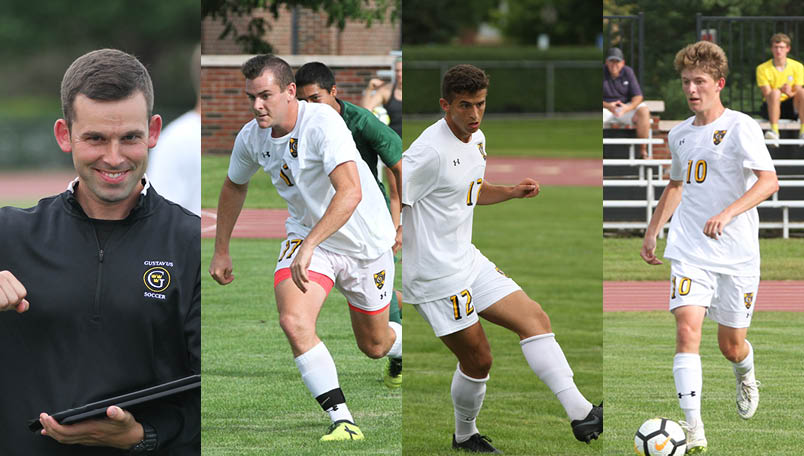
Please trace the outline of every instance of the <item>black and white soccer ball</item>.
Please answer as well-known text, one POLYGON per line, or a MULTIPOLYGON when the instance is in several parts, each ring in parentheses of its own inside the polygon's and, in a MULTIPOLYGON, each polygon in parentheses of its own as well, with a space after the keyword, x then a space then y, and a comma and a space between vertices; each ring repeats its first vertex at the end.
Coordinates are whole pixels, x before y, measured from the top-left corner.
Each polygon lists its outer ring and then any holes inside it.
POLYGON ((634 440, 634 447, 636 454, 643 456, 683 456, 686 451, 686 436, 684 431, 680 425, 675 421, 660 417, 656 417, 645 421, 640 427, 636 433, 634 440))

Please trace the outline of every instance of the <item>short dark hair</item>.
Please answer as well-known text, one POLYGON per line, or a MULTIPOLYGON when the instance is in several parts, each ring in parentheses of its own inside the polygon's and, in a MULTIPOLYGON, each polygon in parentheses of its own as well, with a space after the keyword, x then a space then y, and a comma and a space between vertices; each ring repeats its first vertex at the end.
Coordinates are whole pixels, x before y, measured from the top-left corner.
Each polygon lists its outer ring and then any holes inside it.
POLYGON ((100 49, 85 54, 75 60, 64 74, 61 85, 61 100, 63 116, 70 129, 75 115, 73 104, 77 95, 81 94, 93 100, 113 101, 125 99, 139 91, 144 95, 149 119, 153 109, 153 84, 146 68, 132 55, 116 49, 100 49))
POLYGON ((267 69, 272 72, 279 86, 280 91, 284 91, 290 83, 294 83, 295 81, 291 67, 286 61, 272 54, 262 54, 251 58, 242 65, 241 71, 247 79, 252 80, 258 77, 267 69))
POLYGON ((473 94, 481 90, 489 88, 489 78, 487 74, 479 68, 469 64, 460 64, 449 69, 444 76, 441 91, 442 97, 451 103, 455 95, 460 94, 473 94))
POLYGON ((296 71, 295 78, 297 87, 302 87, 311 84, 315 84, 329 92, 336 84, 334 75, 328 66, 320 62, 308 62, 296 71))

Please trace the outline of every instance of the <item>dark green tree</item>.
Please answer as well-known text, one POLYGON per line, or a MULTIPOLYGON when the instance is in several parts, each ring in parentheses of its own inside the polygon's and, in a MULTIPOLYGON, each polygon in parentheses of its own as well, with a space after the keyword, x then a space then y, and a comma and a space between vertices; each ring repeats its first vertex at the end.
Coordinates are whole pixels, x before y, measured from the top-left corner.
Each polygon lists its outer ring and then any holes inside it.
POLYGON ((364 22, 368 28, 375 21, 383 21, 388 15, 391 21, 397 20, 401 6, 401 0, 239 0, 201 0, 202 16, 221 20, 224 26, 223 32, 219 36, 219 40, 231 36, 245 53, 269 53, 273 51, 271 44, 264 40, 264 35, 271 25, 262 17, 251 17, 244 30, 238 30, 233 19, 237 17, 250 16, 254 10, 264 9, 277 18, 281 8, 286 7, 290 9, 297 7, 310 9, 314 11, 322 10, 328 14, 328 26, 335 25, 342 30, 345 26, 348 19, 364 22))
POLYGON ((499 0, 404 0, 404 5, 402 9, 402 27, 403 41, 405 45, 422 44, 448 43, 465 31, 475 30, 480 23, 490 18, 490 12, 498 6, 499 0))
POLYGON ((602 8, 597 4, 583 0, 518 0, 508 2, 506 8, 495 15, 496 22, 500 27, 507 38, 519 44, 536 44, 540 34, 547 34, 550 38, 551 44, 562 45, 583 45, 594 44, 596 38, 600 31, 599 17, 602 8))

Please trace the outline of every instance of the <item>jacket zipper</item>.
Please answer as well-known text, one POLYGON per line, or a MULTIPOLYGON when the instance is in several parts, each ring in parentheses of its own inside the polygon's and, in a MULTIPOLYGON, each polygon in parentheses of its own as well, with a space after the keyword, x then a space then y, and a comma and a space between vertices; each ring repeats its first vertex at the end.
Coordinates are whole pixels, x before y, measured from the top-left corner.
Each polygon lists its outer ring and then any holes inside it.
POLYGON ((95 300, 94 300, 92 320, 98 322, 100 321, 100 302, 103 273, 103 262, 104 250, 101 248, 97 233, 97 229, 92 225, 98 251, 98 270, 96 286, 95 300))

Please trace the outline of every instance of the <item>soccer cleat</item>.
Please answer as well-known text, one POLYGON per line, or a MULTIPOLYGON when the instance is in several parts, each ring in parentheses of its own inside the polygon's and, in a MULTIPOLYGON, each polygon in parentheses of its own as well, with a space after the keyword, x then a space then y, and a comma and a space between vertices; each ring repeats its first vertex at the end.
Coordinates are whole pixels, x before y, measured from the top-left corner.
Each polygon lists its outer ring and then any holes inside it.
POLYGON ((503 453, 491 445, 491 439, 478 433, 472 435, 469 439, 463 442, 459 443, 455 440, 455 436, 453 433, 452 445, 453 449, 472 452, 501 454, 503 453))
POLYGON ((333 441, 356 440, 363 440, 364 436, 359 427, 358 427, 353 423, 347 420, 340 420, 331 424, 328 433, 321 437, 320 441, 333 441))
POLYGON ((402 358, 392 358, 388 357, 385 368, 383 382, 389 388, 394 389, 402 386, 402 358))
MULTIPOLYGON (((776 141, 780 139, 778 134, 772 130, 770 130, 765 133, 764 138, 767 140, 776 140, 776 141)), ((772 143, 768 145, 773 147, 777 147, 780 145, 777 143, 772 143)))
POLYGON ((588 444, 594 439, 597 439, 603 431, 603 402, 598 406, 594 406, 587 416, 587 417, 582 420, 573 420, 571 423, 572 430, 577 440, 584 442, 588 444))
POLYGON ((744 419, 749 419, 754 415, 757 409, 759 400, 759 394, 758 387, 762 384, 754 379, 753 370, 748 374, 736 379, 736 403, 739 416, 744 419))
POLYGON ((678 421, 687 434, 687 441, 686 454, 700 454, 707 451, 707 442, 704 433, 704 428, 703 423, 699 421, 693 425, 684 421, 678 421))

